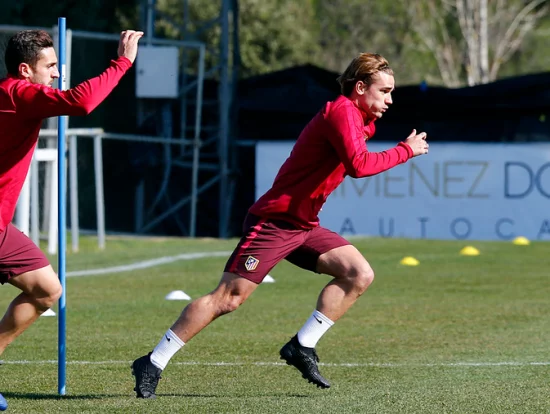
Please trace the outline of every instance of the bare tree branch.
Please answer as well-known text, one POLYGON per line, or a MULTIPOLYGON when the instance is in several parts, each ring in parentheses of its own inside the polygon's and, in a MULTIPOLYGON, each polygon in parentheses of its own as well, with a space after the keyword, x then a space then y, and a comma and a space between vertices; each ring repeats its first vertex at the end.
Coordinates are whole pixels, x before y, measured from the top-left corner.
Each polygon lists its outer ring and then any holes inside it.
POLYGON ((452 87, 460 86, 460 65, 456 65, 456 51, 457 49, 453 43, 453 39, 445 23, 445 16, 451 6, 451 3, 439 2, 436 0, 426 0, 423 2, 410 2, 408 5, 408 12, 411 18, 414 22, 412 28, 417 34, 419 38, 431 52, 435 59, 445 86, 452 87))
POLYGON ((467 84, 472 85, 489 82, 496 79, 501 66, 511 58, 519 49, 527 34, 536 27, 538 21, 550 11, 550 0, 491 0, 417 0, 409 2, 409 13, 415 20, 413 28, 435 58, 443 80, 446 86, 456 86, 460 84, 460 76, 463 69, 466 74, 467 84), (458 25, 462 38, 449 30, 448 23, 454 18, 458 25), (422 10, 428 11, 429 17, 421 15, 422 10))
POLYGON ((547 0, 534 0, 525 6, 515 17, 509 26, 501 41, 498 43, 490 72, 490 80, 496 79, 499 70, 502 64, 508 61, 511 57, 519 48, 526 34, 535 27, 537 21, 549 12, 550 6, 547 0), (532 11, 543 3, 548 3, 539 10, 535 12, 532 11))

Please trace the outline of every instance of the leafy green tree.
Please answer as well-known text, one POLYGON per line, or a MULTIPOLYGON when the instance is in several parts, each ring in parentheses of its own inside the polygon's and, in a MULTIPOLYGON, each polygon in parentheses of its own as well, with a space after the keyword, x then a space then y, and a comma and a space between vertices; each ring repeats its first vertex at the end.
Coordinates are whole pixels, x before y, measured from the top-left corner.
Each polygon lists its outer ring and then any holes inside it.
MULTIPOLYGON (((251 76, 311 62, 318 50, 317 33, 312 2, 308 0, 299 4, 293 0, 239 0, 239 32, 242 76, 251 76)), ((157 0, 157 35, 176 39, 199 40, 205 42, 210 52, 207 57, 207 68, 217 64, 221 34, 220 26, 217 22, 221 8, 221 0, 206 2, 199 0, 157 0)))
POLYGON ((388 59, 396 74, 396 80, 398 84, 412 84, 422 82, 428 74, 437 75, 437 69, 431 56, 426 50, 419 49, 413 38, 414 34, 412 27, 414 23, 409 17, 405 3, 391 0, 371 2, 367 3, 363 0, 315 0, 316 19, 320 26, 319 40, 322 47, 314 62, 333 71, 341 72, 355 55, 361 52, 368 52, 379 53, 388 59))
POLYGON ((545 23, 548 18, 549 0, 380 0, 372 3, 361 0, 315 0, 316 17, 321 27, 320 34, 321 50, 315 62, 336 71, 341 71, 354 55, 363 51, 377 52, 385 56, 395 70, 398 84, 411 84, 425 80, 432 84, 441 84, 451 87, 488 82, 497 79, 500 74, 509 76, 534 71, 546 70, 549 66, 546 54, 539 52, 546 48, 550 34, 549 23, 545 23))

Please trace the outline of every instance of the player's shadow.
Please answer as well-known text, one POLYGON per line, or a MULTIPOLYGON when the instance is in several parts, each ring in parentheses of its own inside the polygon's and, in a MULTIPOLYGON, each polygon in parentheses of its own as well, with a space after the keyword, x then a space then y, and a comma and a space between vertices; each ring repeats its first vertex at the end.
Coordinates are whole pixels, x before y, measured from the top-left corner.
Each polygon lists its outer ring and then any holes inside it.
MULTIPOLYGON (((2 394, 8 401, 11 398, 34 400, 89 400, 109 398, 116 398, 127 397, 135 399, 135 395, 121 394, 92 394, 70 395, 47 394, 33 393, 2 392, 2 394)), ((224 397, 217 394, 203 394, 181 393, 159 393, 157 397, 176 397, 199 398, 217 398, 224 397)), ((281 394, 266 393, 256 397, 277 397, 283 395, 287 397, 302 398, 307 398, 311 395, 301 394, 289 394, 283 393, 281 394)), ((244 398, 247 395, 243 394, 244 398)))
MULTIPOLYGON (((226 395, 212 394, 186 393, 157 393, 157 397, 165 397, 204 398, 226 398, 226 395)), ((301 394, 297 394, 277 393, 278 394, 271 393, 264 393, 262 394, 255 395, 255 398, 267 397, 269 398, 278 397, 308 398, 312 395, 301 394)), ((248 394, 231 394, 231 398, 237 398, 241 397, 245 398, 251 396, 248 394)))
POLYGON ((33 400, 85 400, 92 399, 115 398, 119 398, 125 396, 121 394, 95 394, 73 395, 44 394, 36 393, 26 393, 6 392, 2 392, 2 395, 9 401, 10 398, 26 399, 33 400))

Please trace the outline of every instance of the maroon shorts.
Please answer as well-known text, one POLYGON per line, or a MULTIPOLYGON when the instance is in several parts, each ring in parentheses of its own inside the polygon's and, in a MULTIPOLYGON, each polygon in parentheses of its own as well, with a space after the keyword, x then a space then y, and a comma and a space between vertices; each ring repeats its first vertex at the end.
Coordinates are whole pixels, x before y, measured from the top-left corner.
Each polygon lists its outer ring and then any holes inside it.
POLYGON ((3 232, 0 232, 0 283, 3 284, 13 277, 26 272, 39 269, 49 265, 49 261, 41 250, 23 233, 10 223, 3 232))
POLYGON ((317 271, 317 263, 319 256, 335 248, 351 244, 347 240, 336 233, 322 227, 304 230, 284 221, 267 219, 248 214, 244 222, 243 228, 244 234, 225 266, 225 272, 234 273, 256 283, 260 283, 272 268, 283 259, 287 260, 297 266, 315 272, 317 271))

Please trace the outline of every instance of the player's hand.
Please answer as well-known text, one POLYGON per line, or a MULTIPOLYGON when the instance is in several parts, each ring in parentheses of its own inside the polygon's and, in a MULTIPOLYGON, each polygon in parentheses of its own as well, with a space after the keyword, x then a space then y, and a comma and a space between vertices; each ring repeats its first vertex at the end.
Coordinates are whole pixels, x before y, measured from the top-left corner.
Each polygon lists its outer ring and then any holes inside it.
POLYGON ((126 30, 121 32, 120 39, 118 47, 118 57, 123 56, 129 59, 133 64, 136 58, 138 47, 138 40, 142 37, 144 33, 142 31, 126 30))
POLYGON ((413 156, 415 157, 419 155, 423 155, 428 153, 429 149, 429 145, 427 142, 427 134, 424 132, 417 134, 414 128, 412 132, 404 142, 410 146, 413 151, 413 156))

